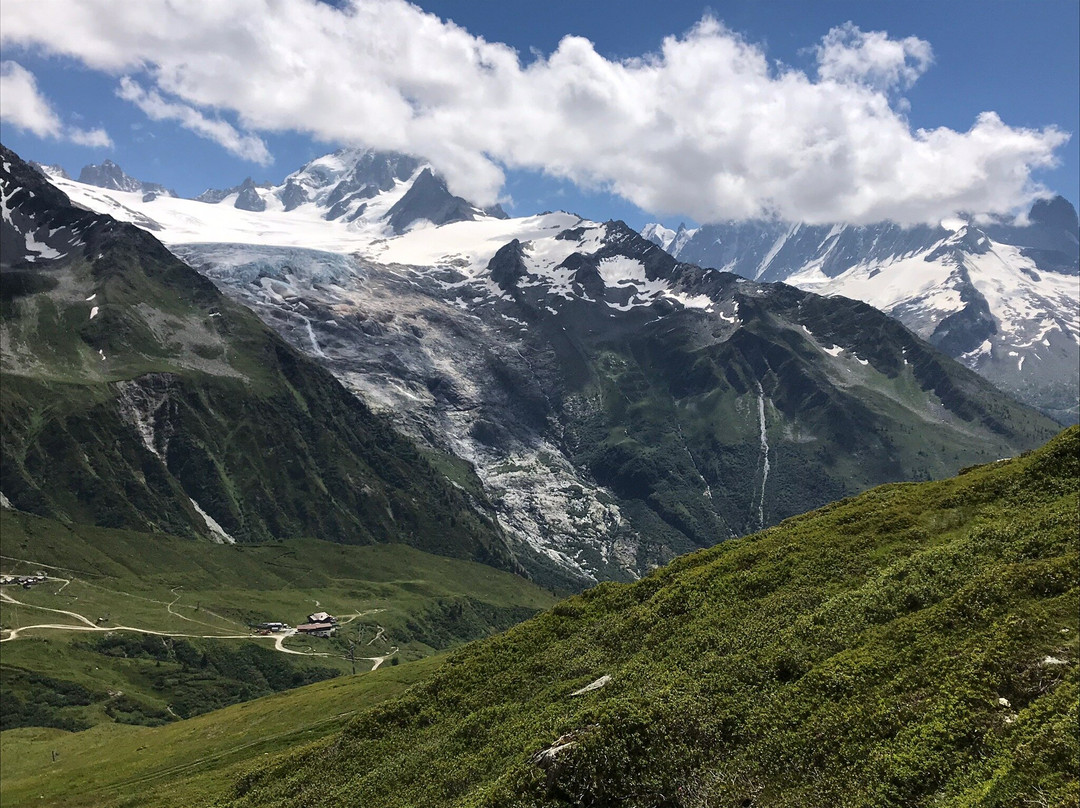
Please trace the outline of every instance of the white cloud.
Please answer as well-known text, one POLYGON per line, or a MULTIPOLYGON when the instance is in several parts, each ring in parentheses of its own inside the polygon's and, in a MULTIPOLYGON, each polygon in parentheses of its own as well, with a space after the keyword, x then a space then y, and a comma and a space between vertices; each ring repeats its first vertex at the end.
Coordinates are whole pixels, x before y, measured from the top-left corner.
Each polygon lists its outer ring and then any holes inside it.
POLYGON ((658 53, 619 62, 603 58, 586 39, 566 36, 552 54, 525 62, 508 46, 486 41, 400 0, 355 0, 341 8, 310 0, 250 0, 244 3, 144 0, 115 15, 113 0, 34 0, 0 5, 1 42, 67 55, 113 75, 145 75, 156 88, 126 90, 152 108, 185 108, 172 116, 194 127, 207 111, 232 110, 250 131, 298 130, 330 142, 356 143, 425 155, 445 174, 453 191, 485 205, 498 199, 506 168, 534 168, 588 187, 606 187, 654 214, 685 214, 701 221, 766 216, 815 222, 930 221, 958 210, 1003 212, 1028 202, 1038 191, 1030 171, 1050 164, 1067 135, 1051 127, 1040 130, 1009 127, 991 112, 979 116, 968 131, 911 129, 895 93, 915 80, 933 59, 928 45, 915 37, 897 41, 847 25, 830 32, 818 49, 818 75, 772 67, 764 52, 708 17, 682 37, 669 37, 658 53))
POLYGON ((33 75, 15 61, 2 61, 0 65, 0 111, 5 122, 31 132, 39 137, 58 137, 63 128, 63 124, 48 102, 39 92, 33 75))
POLYGON ((272 158, 265 144, 258 136, 241 133, 226 121, 208 118, 196 109, 188 105, 166 101, 158 92, 148 91, 131 78, 126 76, 121 78, 117 92, 118 96, 134 104, 153 121, 174 120, 200 136, 215 142, 231 153, 243 159, 265 165, 272 163, 272 158))
POLYGON ((78 145, 96 148, 112 148, 114 144, 106 131, 102 128, 98 128, 87 130, 72 128, 65 129, 65 138, 78 145))
POLYGON ((848 22, 829 31, 816 50, 819 76, 825 80, 862 83, 881 89, 899 88, 908 89, 929 67, 934 59, 930 43, 913 36, 899 40, 890 39, 886 31, 864 32, 852 23, 848 22))
POLYGON ((0 61, 0 119, 22 130, 28 131, 39 137, 67 140, 82 146, 107 148, 113 145, 106 131, 100 128, 87 130, 65 125, 44 96, 39 92, 35 78, 32 73, 13 60, 0 61))

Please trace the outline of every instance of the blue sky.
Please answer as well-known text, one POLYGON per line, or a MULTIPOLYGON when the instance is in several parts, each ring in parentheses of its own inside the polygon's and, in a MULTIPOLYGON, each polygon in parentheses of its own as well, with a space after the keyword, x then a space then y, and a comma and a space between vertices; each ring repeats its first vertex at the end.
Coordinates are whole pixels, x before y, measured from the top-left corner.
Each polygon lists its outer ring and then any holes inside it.
MULTIPOLYGON (((835 27, 850 21, 864 32, 884 31, 893 39, 916 37, 933 47, 933 63, 912 83, 892 95, 913 129, 944 127, 966 133, 981 112, 995 111, 1007 126, 1040 129, 1053 126, 1074 136, 1055 150, 1060 166, 1033 168, 1032 178, 1076 203, 1080 197, 1080 164, 1076 134, 1080 129, 1080 6, 1075 0, 951 2, 781 2, 774 0, 706 5, 699 2, 572 2, 553 0, 538 5, 487 0, 423 0, 419 6, 466 29, 472 35, 511 46, 529 63, 532 52, 549 57, 568 33, 589 39, 600 56, 615 61, 657 52, 666 36, 685 34, 707 13, 763 51, 769 60, 811 74, 815 69, 815 46, 835 27)), ((84 55, 44 55, 34 43, 5 41, 2 55, 32 73, 39 90, 70 132, 101 128, 108 131, 111 147, 78 146, 63 136, 41 137, 11 124, 5 111, 2 141, 28 159, 61 164, 74 175, 83 164, 111 157, 133 176, 164 183, 184 195, 240 182, 245 177, 275 181, 337 144, 283 128, 244 128, 234 111, 203 105, 205 114, 257 133, 273 160, 264 165, 241 158, 172 120, 152 120, 134 104, 117 96, 119 76, 132 75, 146 87, 153 86, 146 71, 90 68, 84 55)), ((581 179, 581 169, 552 168, 574 179, 558 179, 538 170, 507 168, 502 193, 511 212, 518 215, 563 207, 596 219, 623 218, 636 227, 658 219, 670 225, 702 218, 703 203, 688 200, 684 211, 670 191, 637 194, 649 211, 608 190, 623 180, 581 179)))

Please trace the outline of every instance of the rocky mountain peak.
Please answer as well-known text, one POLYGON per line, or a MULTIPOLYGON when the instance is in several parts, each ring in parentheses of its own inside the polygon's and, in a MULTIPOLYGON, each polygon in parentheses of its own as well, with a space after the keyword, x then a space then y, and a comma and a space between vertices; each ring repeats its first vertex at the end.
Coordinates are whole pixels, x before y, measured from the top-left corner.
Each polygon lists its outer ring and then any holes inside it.
POLYGON ((1037 200, 1030 210, 1029 219, 1033 222, 1044 226, 1061 230, 1073 235, 1075 239, 1080 223, 1075 207, 1060 194, 1051 198, 1037 200))
POLYGON ((446 224, 452 222, 473 220, 482 212, 463 198, 455 196, 450 193, 444 180, 437 176, 429 167, 423 169, 404 196, 387 211, 385 218, 396 234, 400 234, 416 221, 423 219, 438 225, 446 224))
POLYGON ((235 208, 249 211, 260 212, 266 210, 266 202, 259 195, 256 186, 251 177, 247 177, 239 187, 237 198, 234 204, 235 208))
POLYGON ((90 164, 83 167, 77 180, 82 183, 110 190, 142 193, 174 197, 178 196, 176 192, 158 183, 146 182, 127 175, 119 165, 111 160, 106 159, 100 165, 90 164))
POLYGON ((58 177, 64 179, 70 179, 70 176, 62 166, 55 164, 47 165, 34 161, 27 161, 29 165, 47 178, 54 177, 58 177))

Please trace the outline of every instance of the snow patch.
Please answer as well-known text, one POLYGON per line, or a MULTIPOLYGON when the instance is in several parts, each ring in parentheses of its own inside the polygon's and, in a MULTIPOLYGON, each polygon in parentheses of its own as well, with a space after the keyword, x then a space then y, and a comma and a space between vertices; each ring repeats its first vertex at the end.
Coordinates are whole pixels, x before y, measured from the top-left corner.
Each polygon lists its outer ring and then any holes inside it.
POLYGON ((194 499, 189 497, 190 502, 195 509, 204 520, 211 533, 211 537, 217 544, 236 544, 235 539, 228 534, 215 519, 206 512, 194 499))

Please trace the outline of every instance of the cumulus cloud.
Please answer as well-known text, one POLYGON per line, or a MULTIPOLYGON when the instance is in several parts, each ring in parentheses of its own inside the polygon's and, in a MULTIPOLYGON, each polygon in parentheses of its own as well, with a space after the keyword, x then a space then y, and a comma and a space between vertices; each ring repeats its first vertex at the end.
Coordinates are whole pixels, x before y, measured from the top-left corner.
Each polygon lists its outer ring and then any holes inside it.
POLYGON ((35 78, 32 73, 16 62, 8 60, 0 63, 0 116, 4 122, 43 138, 63 139, 89 147, 112 147, 112 141, 102 128, 87 130, 65 125, 46 98, 39 92, 35 78))
POLYGON ((185 104, 166 101, 158 92, 147 90, 128 76, 123 76, 116 95, 134 104, 153 121, 173 120, 202 137, 213 141, 229 152, 243 159, 265 165, 272 163, 272 158, 264 142, 258 136, 241 133, 226 121, 208 118, 195 108, 185 104))
POLYGON ((819 76, 824 80, 864 83, 880 89, 900 88, 907 89, 929 68, 934 59, 930 43, 915 37, 908 37, 901 40, 890 39, 885 31, 864 32, 852 23, 848 22, 829 31, 816 49, 819 76))
POLYGON ((607 188, 655 214, 685 214, 701 221, 768 216, 815 222, 930 221, 958 210, 1004 212, 1026 203, 1041 190, 1030 180, 1033 169, 1050 165, 1067 135, 1056 129, 1011 128, 990 111, 978 117, 967 131, 911 129, 897 95, 932 63, 930 46, 916 38, 897 40, 848 25, 835 29, 818 45, 817 75, 771 65, 763 50, 708 17, 683 35, 666 38, 659 52, 624 60, 604 59, 585 38, 567 36, 550 55, 533 55, 527 62, 506 45, 489 42, 400 0, 355 0, 335 6, 310 0, 251 0, 245 3, 144 0, 115 15, 112 0, 39 0, 0 5, 1 42, 71 56, 92 68, 153 83, 149 90, 129 79, 128 92, 151 107, 183 105, 191 112, 230 110, 247 131, 303 131, 323 140, 422 154, 444 173, 453 191, 486 205, 498 199, 506 168, 532 168, 590 187, 607 188))

